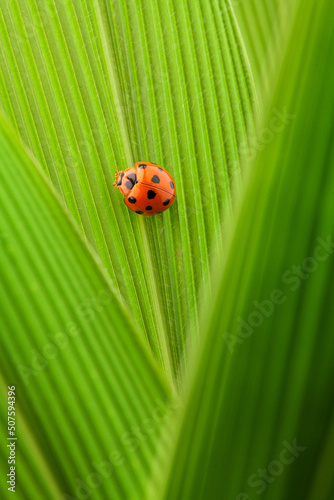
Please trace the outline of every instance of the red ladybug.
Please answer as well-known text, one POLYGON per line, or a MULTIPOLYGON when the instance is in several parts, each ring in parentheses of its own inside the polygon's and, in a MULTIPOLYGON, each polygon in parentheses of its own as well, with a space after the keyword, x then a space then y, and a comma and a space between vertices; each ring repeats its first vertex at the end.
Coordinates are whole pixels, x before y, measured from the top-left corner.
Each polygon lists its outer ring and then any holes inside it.
POLYGON ((116 173, 116 179, 113 185, 117 187, 125 196, 124 201, 127 206, 138 214, 148 216, 160 213, 168 209, 175 200, 176 194, 175 182, 168 172, 156 164, 149 162, 137 162, 134 167, 116 173))

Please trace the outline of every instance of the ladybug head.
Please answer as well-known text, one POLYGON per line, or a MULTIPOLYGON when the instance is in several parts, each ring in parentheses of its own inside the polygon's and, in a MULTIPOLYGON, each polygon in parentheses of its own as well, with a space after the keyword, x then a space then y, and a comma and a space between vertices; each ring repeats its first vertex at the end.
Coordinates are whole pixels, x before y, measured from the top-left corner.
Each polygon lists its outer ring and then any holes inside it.
POLYGON ((122 171, 116 173, 115 180, 113 184, 113 185, 119 189, 120 189, 122 184, 122 180, 124 176, 124 172, 122 171))

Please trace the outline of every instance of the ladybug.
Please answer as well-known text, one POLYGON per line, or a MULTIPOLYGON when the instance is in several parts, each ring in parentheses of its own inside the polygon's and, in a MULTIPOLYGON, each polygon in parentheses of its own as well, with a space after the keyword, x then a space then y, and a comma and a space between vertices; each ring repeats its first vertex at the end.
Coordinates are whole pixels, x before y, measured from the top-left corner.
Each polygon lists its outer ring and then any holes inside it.
POLYGON ((149 162, 137 162, 134 166, 125 170, 116 173, 116 179, 113 184, 125 196, 124 201, 129 208, 138 214, 146 216, 154 215, 162 212, 168 209, 174 201, 176 196, 176 189, 174 180, 168 172, 156 164, 149 162))

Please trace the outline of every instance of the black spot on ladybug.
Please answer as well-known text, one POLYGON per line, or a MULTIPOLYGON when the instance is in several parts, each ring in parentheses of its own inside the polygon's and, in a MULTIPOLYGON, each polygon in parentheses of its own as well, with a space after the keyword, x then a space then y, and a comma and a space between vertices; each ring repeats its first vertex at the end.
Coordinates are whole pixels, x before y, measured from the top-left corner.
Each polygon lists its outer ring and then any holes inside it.
POLYGON ((138 168, 143 169, 147 168, 147 165, 143 164, 140 164, 138 168))
POLYGON ((153 175, 152 179, 151 180, 152 182, 157 184, 160 183, 160 179, 158 175, 153 175))
POLYGON ((145 212, 141 211, 136 211, 135 213, 139 214, 143 214, 145 212))
POLYGON ((171 180, 170 182, 170 185, 171 189, 174 189, 174 184, 171 180))
POLYGON ((152 206, 147 206, 146 209, 148 211, 152 210, 152 206))
POLYGON ((136 174, 132 173, 132 174, 127 175, 127 178, 132 184, 133 187, 137 182, 137 178, 136 174))
POLYGON ((133 187, 133 185, 131 181, 126 181, 125 184, 126 187, 131 190, 133 187))
POLYGON ((147 194, 147 198, 150 199, 154 199, 156 195, 156 192, 152 190, 148 190, 147 194))
POLYGON ((137 200, 136 199, 135 197, 132 196, 128 197, 128 199, 129 203, 134 204, 135 204, 137 200))
POLYGON ((170 200, 171 199, 166 199, 163 203, 164 206, 167 206, 169 204, 170 200))
POLYGON ((163 169, 160 167, 158 167, 158 170, 162 172, 163 172, 163 169))

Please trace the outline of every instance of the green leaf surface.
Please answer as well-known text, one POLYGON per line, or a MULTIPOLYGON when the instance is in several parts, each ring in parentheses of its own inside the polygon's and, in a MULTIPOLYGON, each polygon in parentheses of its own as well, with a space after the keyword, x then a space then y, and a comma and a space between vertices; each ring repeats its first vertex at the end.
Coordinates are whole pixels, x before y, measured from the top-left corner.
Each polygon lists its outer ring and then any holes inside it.
MULTIPOLYGON (((95 253, 88 248, 38 166, 26 153, 6 122, 0 118, 0 254, 1 394, 2 410, 7 398, 7 386, 16 386, 17 478, 17 498, 81 498, 90 491, 94 498, 142 498, 151 467, 162 424, 171 413, 171 394, 124 306, 95 253)), ((1 481, 0 490, 3 499, 7 488, 6 481, 1 481)), ((6 463, 9 450, 2 445, 1 454, 6 463)), ((7 430, 2 430, 2 439, 6 443, 7 430)))
POLYGON ((281 66, 281 62, 286 46, 288 40, 296 5, 299 4, 297 0, 284 1, 278 0, 232 0, 231 2, 240 28, 248 57, 250 62, 260 104, 264 105, 268 105, 267 98, 271 99, 273 85, 281 66))
POLYGON ((199 292, 203 288, 204 303, 210 300, 210 256, 217 246, 222 251, 223 231, 222 220, 231 217, 231 191, 240 184, 239 145, 247 143, 247 130, 252 127, 255 102, 253 85, 233 13, 228 2, 224 2, 222 9, 216 0, 195 2, 169 0, 163 3, 157 0, 72 2, 44 0, 23 0, 19 3, 6 0, 0 6, 0 39, 1 43, 0 86, 1 94, 0 105, 57 189, 86 238, 98 253, 115 286, 126 302, 140 331, 161 363, 168 379, 178 381, 185 359, 186 340, 198 338, 199 292), (117 167, 124 169, 141 160, 149 160, 164 166, 176 180, 178 200, 165 214, 150 218, 142 218, 129 211, 118 192, 113 191, 112 184, 117 167))
MULTIPOLYGON (((0 112, 0 180, 0 414, 6 416, 8 385, 16 386, 17 499, 145 499, 332 500, 334 489, 331 464, 334 440, 334 410, 332 394, 334 342, 333 337, 334 169, 333 131, 334 127, 334 26, 330 2, 301 1, 157 0, 2 0, 0 7, 0 112), (141 217, 127 209, 119 192, 112 189, 115 172, 147 159, 163 166, 175 177, 178 199, 168 211, 155 217, 141 217), (253 75, 263 120, 257 120, 257 103, 253 75)), ((1 470, 8 470, 8 446, 0 448, 1 470)), ((4 480, 0 485, 0 498, 11 495, 4 480)), ((8 429, 3 418, 2 441, 7 444, 8 429)))
POLYGON ((207 333, 187 396, 185 410, 178 429, 176 443, 169 466, 162 464, 163 477, 153 498, 178 499, 222 499, 250 500, 260 495, 267 500, 296 499, 333 499, 334 490, 329 457, 333 450, 334 405, 333 400, 334 313, 332 305, 334 297, 333 277, 334 267, 334 149, 333 145, 334 115, 334 69, 333 58, 334 36, 334 18, 328 15, 331 3, 327 1, 318 4, 310 0, 300 2, 277 85, 263 126, 269 127, 273 108, 285 116, 285 125, 258 156, 241 200, 238 214, 211 314, 207 318, 207 333))

